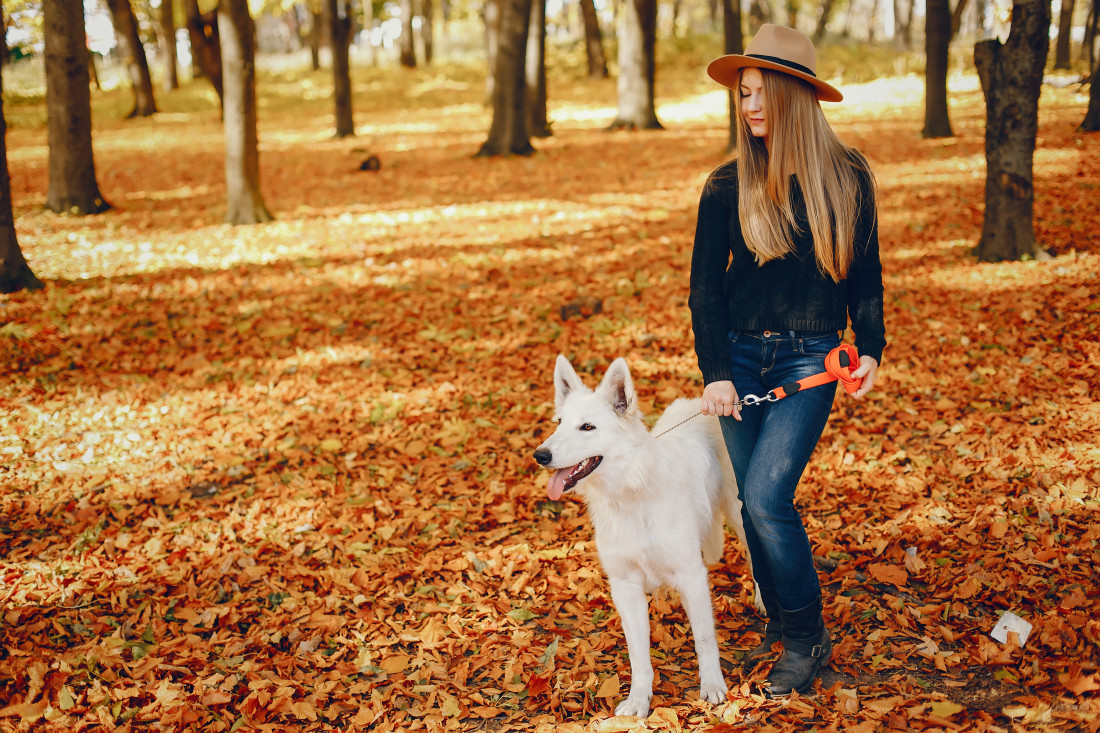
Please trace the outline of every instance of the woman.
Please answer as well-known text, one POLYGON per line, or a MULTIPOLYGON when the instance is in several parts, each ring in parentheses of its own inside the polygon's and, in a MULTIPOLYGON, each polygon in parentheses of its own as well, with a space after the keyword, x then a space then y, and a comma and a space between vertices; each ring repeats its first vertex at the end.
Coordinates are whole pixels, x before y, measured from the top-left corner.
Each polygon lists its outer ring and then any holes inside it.
POLYGON ((719 167, 706 182, 700 202, 692 261, 690 304, 699 365, 704 379, 702 413, 718 415, 739 486, 745 531, 756 580, 768 615, 764 643, 747 654, 751 662, 767 653, 775 641, 783 640, 783 653, 768 675, 766 693, 773 697, 808 691, 820 668, 830 660, 831 640, 823 619, 821 592, 806 531, 794 503, 795 489, 828 420, 836 384, 799 391, 782 400, 741 408, 738 395, 764 395, 771 389, 823 371, 825 354, 839 345, 850 316, 860 360, 854 376, 863 380, 854 397, 860 398, 871 389, 885 344, 874 180, 865 157, 840 142, 823 115, 819 101, 841 101, 842 93, 815 76, 816 55, 811 41, 795 29, 764 24, 742 55, 721 56, 707 68, 711 78, 739 93, 738 158, 719 167))

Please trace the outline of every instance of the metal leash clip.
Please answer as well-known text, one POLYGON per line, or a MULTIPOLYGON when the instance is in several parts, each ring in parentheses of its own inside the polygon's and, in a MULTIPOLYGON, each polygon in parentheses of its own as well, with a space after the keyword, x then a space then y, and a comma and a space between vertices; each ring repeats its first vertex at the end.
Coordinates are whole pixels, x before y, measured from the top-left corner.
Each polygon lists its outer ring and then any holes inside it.
POLYGON ((777 402, 781 398, 772 390, 762 397, 751 394, 746 395, 733 404, 734 409, 739 409, 744 406, 750 406, 765 402, 777 402))

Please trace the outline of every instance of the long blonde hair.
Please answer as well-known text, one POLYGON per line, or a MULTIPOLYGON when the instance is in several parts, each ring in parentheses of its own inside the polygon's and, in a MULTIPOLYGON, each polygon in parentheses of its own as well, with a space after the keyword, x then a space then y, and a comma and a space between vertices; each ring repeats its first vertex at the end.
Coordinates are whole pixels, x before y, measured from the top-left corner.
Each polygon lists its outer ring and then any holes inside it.
POLYGON ((768 144, 752 134, 743 114, 737 113, 739 217, 745 242, 759 264, 784 257, 793 250, 793 234, 800 233, 791 201, 790 175, 795 175, 802 190, 817 263, 820 270, 836 282, 845 279, 854 256, 854 238, 860 211, 865 204, 860 183, 860 170, 870 177, 872 197, 874 180, 866 159, 857 151, 842 143, 826 120, 817 97, 810 86, 784 73, 761 70, 766 120, 768 125, 768 144))

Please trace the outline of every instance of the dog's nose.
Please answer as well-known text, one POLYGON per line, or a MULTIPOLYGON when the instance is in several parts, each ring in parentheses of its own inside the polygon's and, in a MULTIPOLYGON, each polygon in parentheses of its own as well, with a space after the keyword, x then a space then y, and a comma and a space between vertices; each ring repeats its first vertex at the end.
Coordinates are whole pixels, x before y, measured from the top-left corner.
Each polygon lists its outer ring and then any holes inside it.
POLYGON ((534 458, 539 465, 546 466, 552 461, 552 454, 550 450, 543 448, 538 448, 534 453, 534 458))

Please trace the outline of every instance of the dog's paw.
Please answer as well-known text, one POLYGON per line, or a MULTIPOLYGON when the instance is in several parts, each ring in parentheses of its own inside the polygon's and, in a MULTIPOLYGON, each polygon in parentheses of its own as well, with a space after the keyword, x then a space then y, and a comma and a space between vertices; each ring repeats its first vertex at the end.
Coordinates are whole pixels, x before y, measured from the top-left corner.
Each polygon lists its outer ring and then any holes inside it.
POLYGON ((700 699, 713 704, 717 704, 725 701, 727 692, 727 688, 723 680, 719 680, 716 682, 705 682, 701 684, 700 691, 700 699))
POLYGON ((648 716, 651 697, 651 694, 638 694, 632 693, 615 708, 615 715, 642 717, 648 716))

